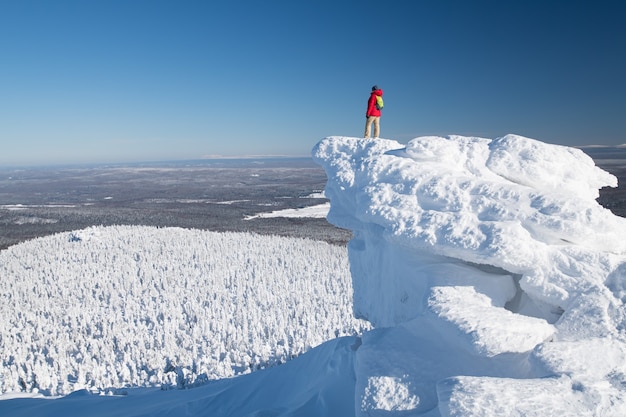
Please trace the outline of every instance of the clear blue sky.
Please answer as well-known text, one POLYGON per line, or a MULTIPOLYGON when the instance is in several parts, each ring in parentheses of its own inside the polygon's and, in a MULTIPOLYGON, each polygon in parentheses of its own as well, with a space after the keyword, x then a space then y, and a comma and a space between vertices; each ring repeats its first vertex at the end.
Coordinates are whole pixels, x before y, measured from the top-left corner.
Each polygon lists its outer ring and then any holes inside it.
POLYGON ((0 0, 0 165, 141 161, 200 158, 209 155, 307 155, 318 140, 331 135, 362 136, 366 103, 372 84, 383 87, 386 105, 381 122, 382 137, 405 141, 417 136, 459 134, 494 138, 511 132, 553 143, 574 145, 626 143, 626 2, 615 0, 509 0, 296 1, 80 0, 0 0))

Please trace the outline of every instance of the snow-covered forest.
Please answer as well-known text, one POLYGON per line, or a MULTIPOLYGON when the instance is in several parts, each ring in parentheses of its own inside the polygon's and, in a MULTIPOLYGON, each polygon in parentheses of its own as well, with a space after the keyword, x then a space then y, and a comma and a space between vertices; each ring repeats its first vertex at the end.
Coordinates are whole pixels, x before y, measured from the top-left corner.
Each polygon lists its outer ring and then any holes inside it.
POLYGON ((351 281, 345 247, 303 239, 263 236, 247 233, 220 233, 186 229, 127 226, 96 227, 40 238, 13 246, 0 253, 0 316, 0 350, 3 354, 0 372, 0 392, 38 392, 49 395, 66 394, 79 389, 133 386, 179 387, 249 372, 282 363, 329 339, 362 332, 369 324, 353 318, 351 281))

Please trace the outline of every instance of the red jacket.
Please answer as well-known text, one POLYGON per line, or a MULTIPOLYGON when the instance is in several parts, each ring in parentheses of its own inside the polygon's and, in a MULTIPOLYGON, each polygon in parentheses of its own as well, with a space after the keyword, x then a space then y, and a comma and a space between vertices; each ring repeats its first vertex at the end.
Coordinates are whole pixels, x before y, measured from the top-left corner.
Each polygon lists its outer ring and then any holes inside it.
POLYGON ((378 89, 371 92, 370 99, 369 97, 368 104, 366 113, 366 117, 375 116, 380 117, 381 115, 381 110, 377 109, 376 104, 376 96, 383 96, 383 91, 382 89, 378 89))

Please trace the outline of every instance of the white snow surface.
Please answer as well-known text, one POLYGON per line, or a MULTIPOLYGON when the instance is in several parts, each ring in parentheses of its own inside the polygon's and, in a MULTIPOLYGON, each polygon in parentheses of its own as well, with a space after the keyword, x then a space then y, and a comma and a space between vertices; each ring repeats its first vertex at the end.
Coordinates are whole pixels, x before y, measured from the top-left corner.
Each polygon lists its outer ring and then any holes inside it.
POLYGON ((325 218, 329 212, 330 206, 329 202, 316 205, 293 209, 286 209, 269 212, 259 213, 255 215, 247 216, 244 220, 250 220, 258 218, 273 218, 277 217, 296 218, 325 218))
MULTIPOLYGON (((626 240, 626 222, 595 202, 600 187, 617 185, 616 178, 600 169, 582 151, 514 135, 493 139, 455 136, 417 138, 404 145, 392 140, 328 137, 314 147, 313 158, 325 169, 329 180, 324 193, 331 203, 328 221, 354 232, 347 249, 353 294, 340 294, 344 288, 298 292, 271 277, 269 285, 277 299, 293 297, 291 302, 271 304, 287 311, 302 303, 317 313, 313 321, 284 320, 270 330, 302 338, 311 329, 335 328, 321 323, 329 315, 343 318, 336 305, 353 306, 355 316, 369 320, 375 328, 358 330, 359 321, 345 322, 344 332, 362 331, 361 336, 321 336, 329 340, 282 364, 236 377, 188 385, 180 368, 178 389, 92 387, 55 400, 5 395, 0 404, 0 415, 19 416, 55 415, 210 416, 506 416, 626 416, 626 240)), ((72 292, 77 282, 49 282, 38 289, 15 283, 34 266, 46 272, 40 275, 58 277, 74 251, 60 244, 49 250, 67 261, 50 264, 33 249, 13 254, 11 248, 2 252, 3 280, 24 287, 19 297, 38 298, 47 291, 72 292)), ((28 350, 36 339, 2 352, 3 367, 10 356, 24 353, 26 363, 15 370, 21 377, 40 356, 45 364, 48 352, 28 350)), ((22 322, 3 325, 2 341, 16 337, 42 318, 33 315, 33 306, 12 314, 22 322)), ((152 231, 138 228, 127 236, 129 263, 140 262, 132 256, 144 246, 155 247, 152 231)), ((347 265, 338 260, 330 269, 322 262, 315 276, 328 287, 340 277, 347 265), (333 268, 338 276, 326 279, 333 268)), ((172 312, 173 325, 164 336, 179 335, 180 343, 192 338, 185 326, 193 323, 172 312)), ((109 235, 109 229, 97 228, 79 232, 72 245, 82 245, 109 235)), ((195 235, 184 244, 182 265, 190 265, 188 258, 207 242, 204 235, 195 235)), ((163 251, 146 254, 150 262, 158 264, 177 239, 161 238, 163 251)), ((59 298, 70 318, 78 315, 71 308, 82 301, 81 297, 59 298)), ((227 348, 240 352, 260 352, 239 339, 227 348)), ((240 321, 253 328, 260 317, 247 320, 238 315, 229 325, 241 330, 240 321)), ((141 314, 126 331, 142 334, 141 314)), ((257 347, 275 339, 267 332, 251 344, 257 347)), ((283 258, 298 263, 304 252, 296 250, 283 258)), ((208 349, 185 357, 198 362, 210 353, 208 349)), ((244 300, 267 297, 246 289, 244 300)), ((164 262, 168 268, 178 269, 175 255, 164 262)), ((109 354, 95 351, 92 357, 83 356, 81 363, 109 354)), ((148 295, 126 291, 128 301, 148 295)), ((115 264, 121 253, 98 264, 115 264)), ((292 277, 295 281, 306 275, 307 266, 292 277)), ((71 331, 85 325, 69 319, 71 331)), ((121 361, 134 369, 137 357, 121 361)), ((289 317, 289 313, 269 311, 260 313, 289 317)), ((82 351, 78 349, 66 354, 66 362, 82 351)), ((50 238, 36 250, 43 250, 57 238, 50 238)), ((107 258, 106 251, 93 251, 99 259, 107 258)), ((267 256, 256 252, 249 257, 254 261, 267 256)), ((229 324, 222 316, 212 326, 229 324)), ((46 337, 45 329, 40 327, 36 337, 46 337)), ((115 280, 121 286, 135 279, 115 280)), ((323 251, 312 254, 324 258, 330 255, 323 251)), ((180 305, 170 307, 174 312, 184 311, 180 305)), ((71 346, 69 340, 61 340, 60 346, 71 346)), ((290 240, 287 247, 305 242, 290 240)), ((117 314, 126 312, 120 302, 117 314)), ((64 324, 63 312, 56 323, 64 324)), ((235 257, 232 267, 243 261, 235 257)))

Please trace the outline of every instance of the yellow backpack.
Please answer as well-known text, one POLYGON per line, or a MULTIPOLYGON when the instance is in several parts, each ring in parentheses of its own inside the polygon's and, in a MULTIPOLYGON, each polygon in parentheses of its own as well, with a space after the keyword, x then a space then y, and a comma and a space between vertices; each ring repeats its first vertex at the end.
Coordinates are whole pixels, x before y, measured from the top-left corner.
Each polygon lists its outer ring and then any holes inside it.
POLYGON ((382 96, 378 96, 377 94, 376 99, 376 107, 378 110, 382 110, 384 106, 384 102, 382 96))

